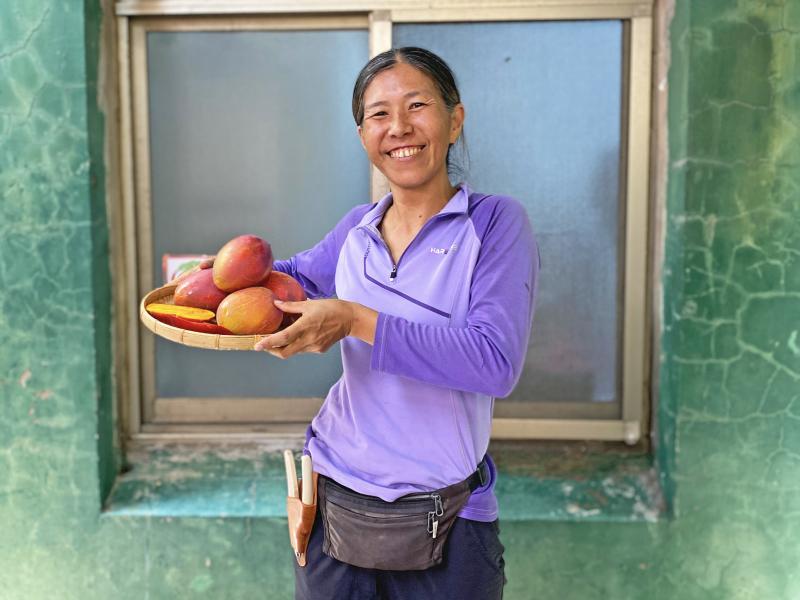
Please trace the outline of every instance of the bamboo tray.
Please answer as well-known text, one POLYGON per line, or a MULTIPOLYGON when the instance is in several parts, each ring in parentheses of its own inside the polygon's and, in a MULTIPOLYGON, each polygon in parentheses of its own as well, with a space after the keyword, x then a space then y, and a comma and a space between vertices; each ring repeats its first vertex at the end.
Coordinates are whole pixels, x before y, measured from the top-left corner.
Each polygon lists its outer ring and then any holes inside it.
POLYGON ((178 284, 169 284, 151 291, 145 295, 140 304, 140 319, 144 326, 155 334, 163 338, 186 346, 217 350, 253 350, 254 343, 266 336, 262 335, 229 335, 205 333, 179 328, 160 321, 148 313, 145 307, 152 303, 158 303, 173 304, 173 293, 178 284))

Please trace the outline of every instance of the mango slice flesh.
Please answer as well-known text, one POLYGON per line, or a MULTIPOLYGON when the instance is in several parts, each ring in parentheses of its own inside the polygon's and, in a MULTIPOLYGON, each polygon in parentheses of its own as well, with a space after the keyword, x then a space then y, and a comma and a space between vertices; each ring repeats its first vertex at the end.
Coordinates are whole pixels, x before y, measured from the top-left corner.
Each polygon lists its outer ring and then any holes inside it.
POLYGON ((175 315, 189 320, 202 322, 211 320, 215 317, 215 313, 209 310, 193 307, 168 304, 153 303, 146 306, 146 310, 153 315, 175 315))

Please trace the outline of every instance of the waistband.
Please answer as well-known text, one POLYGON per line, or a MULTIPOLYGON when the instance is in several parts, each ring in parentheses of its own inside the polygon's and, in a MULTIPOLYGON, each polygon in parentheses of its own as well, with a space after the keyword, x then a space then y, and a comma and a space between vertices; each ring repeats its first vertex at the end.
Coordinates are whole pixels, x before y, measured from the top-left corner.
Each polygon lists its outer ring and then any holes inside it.
MULTIPOLYGON (((489 467, 484 457, 475 470, 467 479, 442 489, 448 489, 466 483, 470 493, 489 482, 490 474, 489 467)), ((337 482, 333 479, 321 474, 319 476, 321 480, 332 483, 336 487, 354 496, 362 497, 364 499, 384 501, 378 497, 362 494, 337 482)), ((429 496, 441 490, 435 490, 430 492, 416 492, 400 497, 396 501, 412 500, 429 496)))

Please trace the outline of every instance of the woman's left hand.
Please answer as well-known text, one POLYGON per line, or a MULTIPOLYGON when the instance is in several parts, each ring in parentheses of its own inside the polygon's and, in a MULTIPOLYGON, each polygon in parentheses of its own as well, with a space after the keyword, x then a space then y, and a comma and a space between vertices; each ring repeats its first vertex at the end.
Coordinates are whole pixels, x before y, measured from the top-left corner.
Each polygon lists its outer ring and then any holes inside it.
POLYGON ((268 335, 257 342, 253 349, 258 351, 266 351, 273 355, 284 359, 301 352, 324 353, 335 343, 350 334, 354 318, 354 313, 351 303, 337 299, 320 299, 291 302, 276 302, 276 306, 284 312, 302 315, 298 320, 284 330, 268 335))

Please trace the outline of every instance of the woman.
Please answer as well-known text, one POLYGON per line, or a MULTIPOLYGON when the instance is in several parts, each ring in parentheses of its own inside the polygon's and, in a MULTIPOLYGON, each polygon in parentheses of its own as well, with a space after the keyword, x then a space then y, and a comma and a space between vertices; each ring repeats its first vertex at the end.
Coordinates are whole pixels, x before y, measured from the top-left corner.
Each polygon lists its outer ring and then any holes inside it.
POLYGON ((371 59, 358 76, 353 95, 353 112, 361 142, 371 162, 387 177, 391 192, 378 203, 355 206, 317 246, 273 266, 302 282, 310 301, 277 303, 282 310, 302 315, 293 325, 260 341, 256 347, 284 359, 301 352, 324 352, 340 339, 344 372, 307 430, 306 448, 319 475, 320 509, 310 539, 305 567, 296 566, 296 597, 304 599, 346 599, 367 598, 488 600, 503 597, 504 563, 498 533, 494 466, 487 454, 494 398, 509 395, 521 373, 530 334, 539 264, 538 250, 524 207, 514 198, 471 192, 465 184, 452 185, 448 176, 449 150, 462 134, 464 111, 452 73, 441 59, 429 51, 409 47, 388 51, 371 59))

